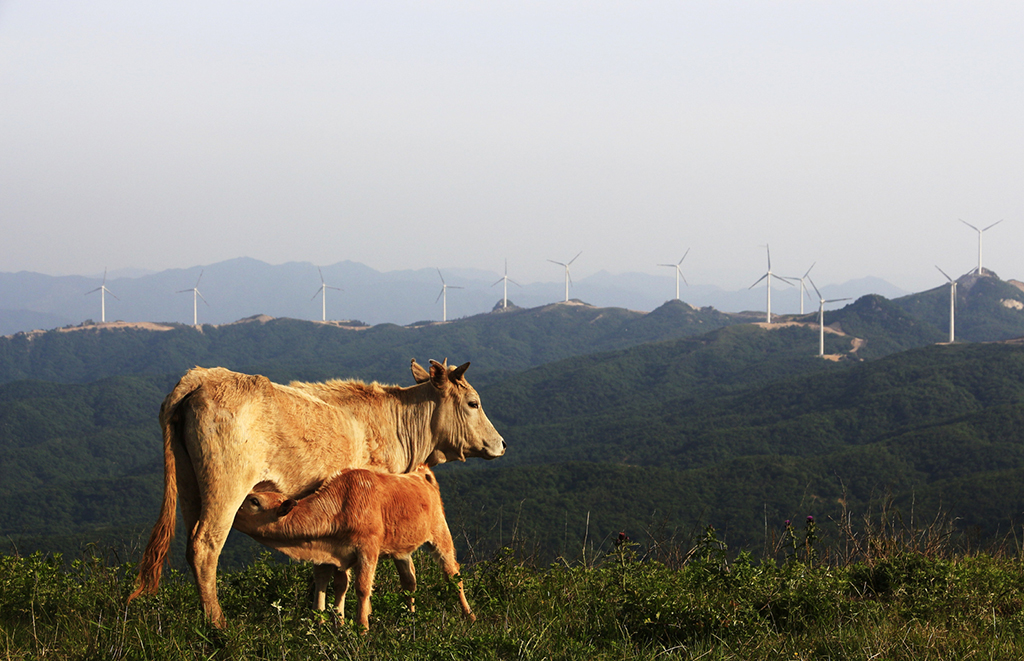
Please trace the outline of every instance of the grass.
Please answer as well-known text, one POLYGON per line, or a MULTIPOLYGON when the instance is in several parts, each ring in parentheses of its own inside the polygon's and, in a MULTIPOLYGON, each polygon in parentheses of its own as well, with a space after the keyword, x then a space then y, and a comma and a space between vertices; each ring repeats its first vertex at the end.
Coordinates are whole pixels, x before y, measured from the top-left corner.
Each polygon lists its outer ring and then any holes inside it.
POLYGON ((277 563, 267 554, 240 571, 222 572, 219 589, 229 625, 225 631, 212 630, 202 618, 192 579, 172 570, 157 594, 124 604, 134 582, 134 565, 90 557, 67 564, 61 556, 0 556, 0 659, 12 659, 610 659, 1024 659, 1024 565, 1018 552, 960 551, 936 521, 924 532, 911 531, 892 516, 858 531, 838 526, 847 543, 818 553, 815 523, 790 528, 779 538, 774 556, 756 562, 748 553, 730 554, 709 529, 692 547, 655 560, 625 539, 597 562, 565 562, 539 568, 508 549, 464 568, 465 589, 479 621, 472 625, 460 616, 452 586, 425 554, 416 560, 420 579, 416 614, 407 611, 394 568, 389 562, 380 563, 370 630, 365 633, 309 608, 309 566, 277 563))

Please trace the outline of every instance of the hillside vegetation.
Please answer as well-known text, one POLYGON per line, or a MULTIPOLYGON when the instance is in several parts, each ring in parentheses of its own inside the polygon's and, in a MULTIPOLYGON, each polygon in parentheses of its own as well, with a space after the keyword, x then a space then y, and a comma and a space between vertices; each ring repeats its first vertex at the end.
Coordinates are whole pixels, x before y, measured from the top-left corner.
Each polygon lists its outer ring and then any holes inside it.
POLYGON ((358 329, 291 319, 256 320, 220 326, 204 325, 201 330, 178 324, 172 330, 156 331, 100 326, 0 338, 0 383, 28 379, 78 384, 120 374, 179 375, 196 365, 228 367, 240 371, 262 373, 276 380, 294 379, 315 380, 343 377, 409 384, 408 365, 412 357, 473 361, 475 383, 483 383, 510 372, 585 353, 627 347, 646 342, 698 334, 740 321, 736 318, 710 309, 698 310, 674 300, 647 315, 618 308, 597 308, 581 305, 557 305, 481 315, 451 323, 408 327, 386 324, 358 329))
MULTIPOLYGON (((621 530, 646 543, 682 536, 711 522, 733 547, 762 550, 785 519, 861 512, 891 497, 899 507, 924 512, 949 511, 987 540, 1007 532, 1019 513, 1024 456, 1019 439, 1024 381, 1024 347, 1013 344, 935 346, 859 362, 850 335, 826 335, 826 352, 850 357, 837 362, 816 358, 817 331, 809 326, 730 325, 701 335, 637 344, 624 349, 578 355, 514 373, 498 369, 496 352, 472 358, 471 381, 479 385, 486 410, 510 445, 502 460, 440 467, 449 516, 463 549, 495 550, 514 536, 548 559, 575 548, 599 552, 621 530)), ((154 414, 178 375, 113 376, 80 385, 19 381, 0 386, 0 531, 21 548, 75 551, 84 540, 118 544, 131 555, 156 515, 162 486, 161 441, 154 414)), ((163 339, 165 348, 185 339, 231 350, 239 363, 261 357, 277 367, 256 370, 282 382, 327 369, 332 351, 339 357, 376 332, 382 341, 371 361, 391 360, 403 369, 395 380, 407 383, 408 346, 394 342, 426 330, 392 327, 340 333, 350 344, 331 340, 338 328, 280 320, 196 331, 181 328, 179 339, 163 339), (321 364, 287 367, 290 357, 315 355, 323 347, 321 364), (226 338, 235 333, 249 340, 236 346, 226 338)), ((562 324, 588 326, 577 338, 613 322, 626 329, 630 313, 567 306, 514 318, 495 314, 482 326, 512 342, 517 326, 557 335, 562 324)), ((131 344, 161 333, 87 331, 61 334, 54 343, 81 337, 101 355, 115 355, 108 342, 130 354, 131 344)), ((507 364, 524 364, 555 353, 551 348, 525 349, 507 364)), ((468 324, 457 342, 481 342, 480 329, 468 324)), ((226 562, 244 561, 245 545, 227 554, 226 562)), ((680 305, 662 310, 665 315, 694 312, 680 305)), ((663 335, 656 318, 640 329, 663 335)), ((610 333, 592 344, 627 342, 610 333)), ((459 330, 459 324, 448 324, 434 332, 459 330)), ((144 342, 133 350, 152 356, 144 342)))

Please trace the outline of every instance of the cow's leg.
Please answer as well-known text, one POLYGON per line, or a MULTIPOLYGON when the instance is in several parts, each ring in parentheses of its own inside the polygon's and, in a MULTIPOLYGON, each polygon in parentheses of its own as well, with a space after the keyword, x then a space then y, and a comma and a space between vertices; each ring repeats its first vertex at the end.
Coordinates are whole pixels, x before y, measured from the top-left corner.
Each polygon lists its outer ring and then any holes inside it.
POLYGON ((415 568, 410 555, 393 556, 393 561, 398 572, 402 588, 406 592, 407 602, 410 612, 415 612, 415 605, 413 593, 416 591, 416 581, 415 568))
POLYGON ((323 612, 326 608, 326 591, 328 583, 333 579, 337 568, 333 565, 327 564, 315 564, 313 570, 315 595, 314 593, 315 609, 323 612))
POLYGON ((358 598, 357 621, 366 631, 369 623, 368 619, 371 612, 370 599, 374 583, 376 566, 379 555, 379 549, 376 547, 359 549, 356 564, 356 574, 355 579, 357 600, 358 598))
MULTIPOLYGON (((460 573, 460 567, 456 559, 454 544, 446 521, 442 519, 436 529, 434 535, 434 539, 431 545, 435 556, 441 565, 443 572, 450 578, 460 573)), ((462 611, 470 621, 475 621, 476 617, 472 612, 464 593, 461 577, 457 584, 459 601, 462 611)))
POLYGON ((176 481, 178 492, 178 502, 181 508, 182 520, 186 536, 186 559, 190 568, 195 572, 192 541, 195 535, 201 509, 200 491, 194 468, 188 453, 181 443, 175 442, 171 445, 175 458, 176 481))
POLYGON ((231 482, 213 480, 209 472, 204 476, 200 476, 200 483, 206 480, 202 493, 202 506, 193 536, 190 542, 193 569, 202 606, 207 616, 216 628, 225 628, 226 622, 218 599, 216 583, 218 560, 232 526, 237 510, 257 480, 251 475, 232 476, 231 482))

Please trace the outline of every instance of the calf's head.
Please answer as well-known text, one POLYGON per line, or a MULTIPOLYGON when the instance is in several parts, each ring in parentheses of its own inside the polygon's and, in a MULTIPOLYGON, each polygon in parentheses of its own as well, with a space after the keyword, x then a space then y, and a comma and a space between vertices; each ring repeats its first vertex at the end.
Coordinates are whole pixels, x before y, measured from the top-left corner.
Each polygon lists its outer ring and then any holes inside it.
POLYGON ((428 461, 431 465, 448 461, 463 461, 468 457, 491 459, 503 456, 506 446, 505 441, 493 426, 484 412, 478 392, 467 382, 464 375, 470 363, 465 363, 457 367, 449 368, 446 360, 443 364, 431 359, 429 372, 413 361, 412 372, 417 383, 430 383, 435 392, 438 403, 430 420, 430 429, 436 449, 428 461))
POLYGON ((293 509, 296 504, 295 500, 287 497, 283 494, 275 492, 253 492, 248 494, 236 514, 233 527, 246 534, 259 534, 269 525, 276 523, 293 509))

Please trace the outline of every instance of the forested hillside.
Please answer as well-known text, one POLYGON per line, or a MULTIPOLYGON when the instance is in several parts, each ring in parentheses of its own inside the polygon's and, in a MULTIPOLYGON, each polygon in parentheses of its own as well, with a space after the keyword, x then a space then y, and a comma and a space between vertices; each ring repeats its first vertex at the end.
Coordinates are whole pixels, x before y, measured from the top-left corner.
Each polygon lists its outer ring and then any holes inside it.
MULTIPOLYGON (((0 385, 0 532, 20 547, 72 550, 87 540, 122 546, 130 555, 155 518, 162 489, 161 445, 155 410, 182 370, 167 372, 163 365, 200 362, 195 356, 284 380, 379 371, 407 384, 409 357, 448 357, 473 361, 469 380, 479 386, 486 410, 509 444, 508 455, 493 462, 472 461, 439 469, 451 522, 462 544, 485 550, 516 539, 534 546, 543 557, 601 542, 622 529, 639 540, 685 535, 713 523, 734 547, 760 548, 782 520, 805 515, 837 516, 844 506, 861 513, 891 493, 898 504, 933 511, 941 507, 989 537, 1007 529, 1024 504, 1012 480, 1024 472, 1024 449, 1018 438, 1024 416, 1024 347, 1014 344, 931 346, 870 361, 860 360, 866 346, 881 344, 887 328, 904 329, 891 346, 927 337, 927 326, 881 300, 869 298, 825 318, 843 316, 843 331, 859 320, 870 338, 857 344, 853 335, 826 334, 826 352, 844 360, 817 359, 817 328, 799 325, 732 325, 689 337, 686 332, 715 319, 676 302, 642 318, 626 311, 571 306, 507 313, 423 328, 381 327, 358 331, 287 320, 160 332, 87 330, 11 340, 34 343, 19 365, 80 384, 19 380, 0 385), (89 379, 92 369, 127 372, 127 376, 89 379)), ((228 562, 249 557, 236 547, 228 562)))
POLYGON ((277 380, 297 379, 310 380, 344 377, 409 384, 408 363, 412 357, 473 361, 475 382, 482 383, 512 372, 576 355, 702 333, 744 320, 709 309, 697 310, 673 300, 647 315, 622 309, 560 304, 540 308, 485 314, 451 323, 406 327, 387 324, 357 329, 291 319, 254 320, 221 326, 204 325, 201 331, 182 324, 163 331, 99 326, 0 338, 0 384, 27 378, 74 384, 124 374, 177 375, 196 365, 223 366, 242 371, 262 373, 277 380))

